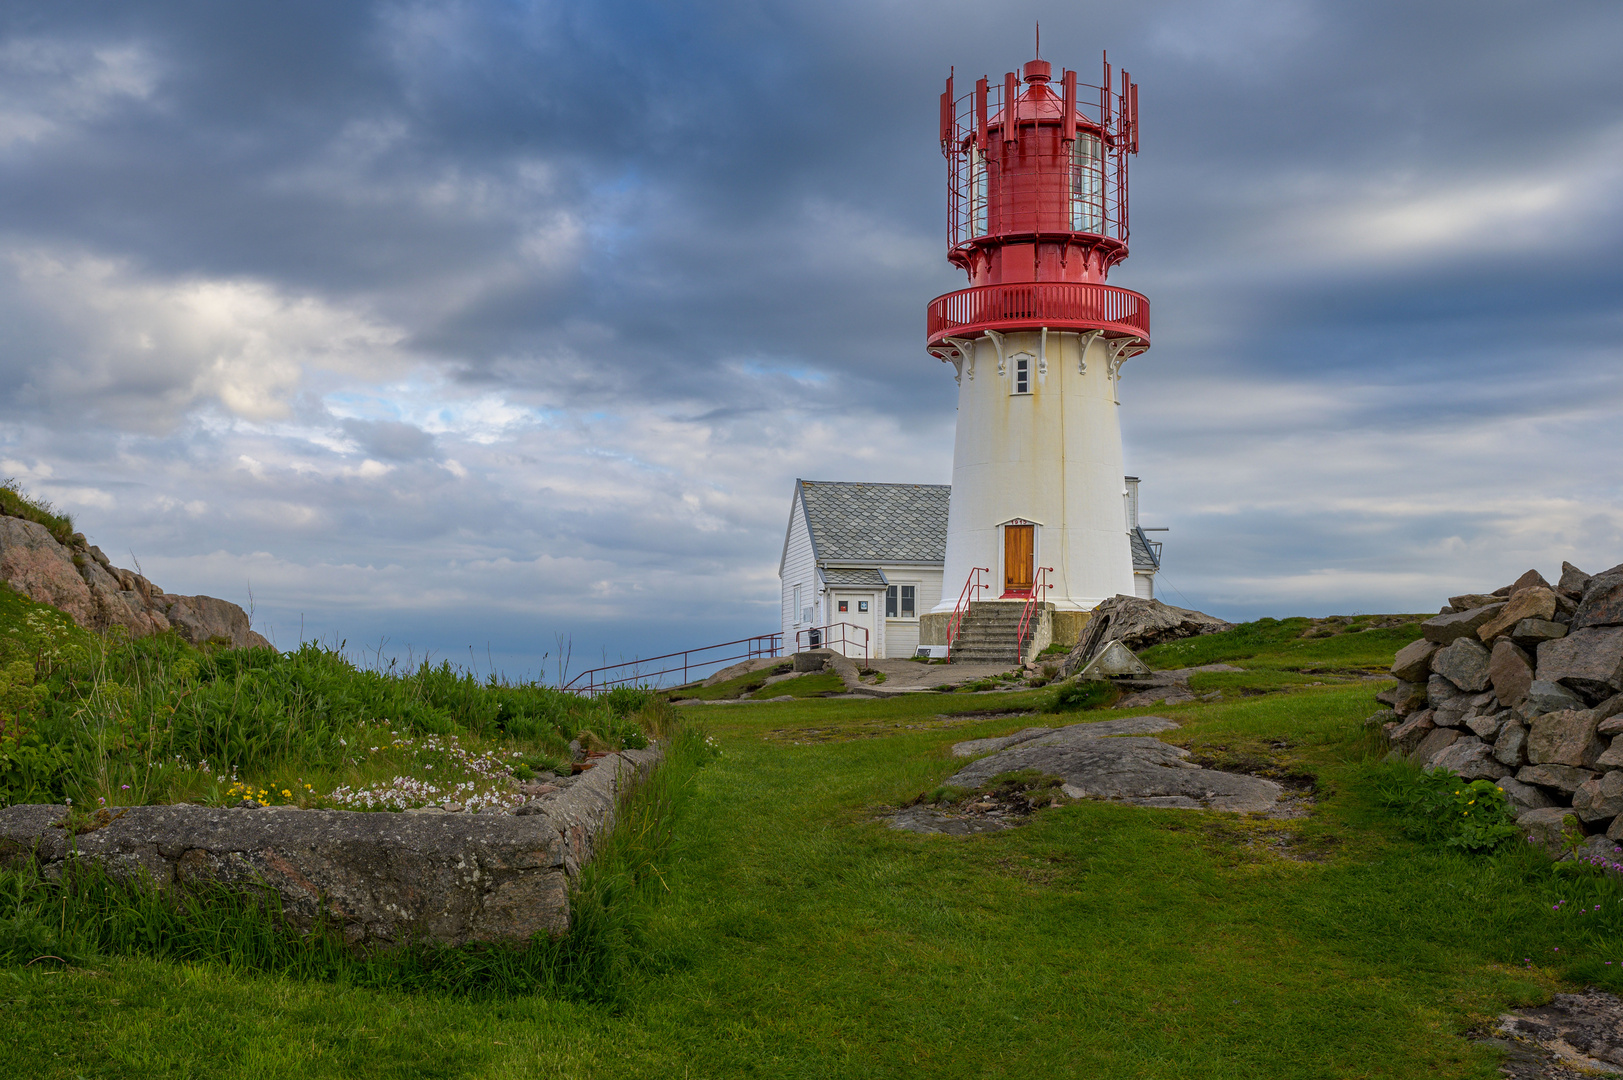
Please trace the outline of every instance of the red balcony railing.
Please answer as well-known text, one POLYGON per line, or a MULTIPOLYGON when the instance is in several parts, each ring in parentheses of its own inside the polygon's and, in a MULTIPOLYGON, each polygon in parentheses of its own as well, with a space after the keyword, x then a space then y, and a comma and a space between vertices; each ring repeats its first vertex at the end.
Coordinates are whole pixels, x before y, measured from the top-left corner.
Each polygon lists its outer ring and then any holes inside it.
POLYGON ((929 346, 940 345, 947 337, 974 337, 987 330, 1006 331, 1046 328, 1071 331, 1099 329, 1109 336, 1135 336, 1149 343, 1149 300, 1141 294, 1122 288, 1096 283, 1072 282, 1025 282, 975 287, 937 297, 928 306, 927 327, 929 346))

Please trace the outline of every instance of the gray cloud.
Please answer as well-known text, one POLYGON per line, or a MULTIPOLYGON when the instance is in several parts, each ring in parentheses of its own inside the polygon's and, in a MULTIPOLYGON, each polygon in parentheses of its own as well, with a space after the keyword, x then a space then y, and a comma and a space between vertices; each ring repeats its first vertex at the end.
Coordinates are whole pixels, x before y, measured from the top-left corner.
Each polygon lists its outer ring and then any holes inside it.
POLYGON ((1600 566, 1621 560, 1615 437, 1623 216, 1623 13, 1599 2, 1530 9, 1260 0, 1081 6, 652 4, 625 0, 591 6, 450 4, 12 5, 0 18, 0 464, 66 506, 109 551, 135 550, 167 587, 246 595, 280 625, 343 636, 351 626, 438 649, 484 625, 513 666, 569 627, 619 650, 769 628, 789 481, 796 475, 942 482, 950 472, 953 383, 920 348, 924 303, 962 282, 943 257, 943 166, 933 141, 935 98, 946 69, 995 76, 1028 58, 1032 19, 1044 19, 1044 55, 1091 73, 1103 46, 1142 83, 1145 145, 1134 171, 1134 254, 1116 279, 1153 297, 1157 348, 1128 367, 1123 412, 1129 460, 1169 533, 1167 579, 1191 602, 1230 614, 1416 607, 1575 551, 1600 566))

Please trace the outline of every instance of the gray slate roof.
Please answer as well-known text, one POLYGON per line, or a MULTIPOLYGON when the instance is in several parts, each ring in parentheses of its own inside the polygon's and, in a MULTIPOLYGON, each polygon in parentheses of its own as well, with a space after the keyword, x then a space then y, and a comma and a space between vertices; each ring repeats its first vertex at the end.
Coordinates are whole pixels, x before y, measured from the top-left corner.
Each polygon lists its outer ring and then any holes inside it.
POLYGON ((882 588, 888 586, 888 580, 882 572, 873 568, 855 569, 837 569, 820 569, 819 573, 826 584, 838 587, 863 587, 882 588))
POLYGON ((818 560, 935 563, 944 562, 950 485, 904 484, 873 484, 799 480, 799 484, 818 560))

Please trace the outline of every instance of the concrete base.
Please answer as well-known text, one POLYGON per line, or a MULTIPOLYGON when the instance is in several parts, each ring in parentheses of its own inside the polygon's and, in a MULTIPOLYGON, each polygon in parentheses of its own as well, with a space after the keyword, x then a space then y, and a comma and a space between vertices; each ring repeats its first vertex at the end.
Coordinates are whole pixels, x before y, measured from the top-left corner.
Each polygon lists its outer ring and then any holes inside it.
POLYGON ((1063 646, 1068 649, 1073 648, 1080 639, 1085 628, 1092 617, 1092 611, 1054 610, 1052 617, 1052 635, 1050 644, 1063 646))

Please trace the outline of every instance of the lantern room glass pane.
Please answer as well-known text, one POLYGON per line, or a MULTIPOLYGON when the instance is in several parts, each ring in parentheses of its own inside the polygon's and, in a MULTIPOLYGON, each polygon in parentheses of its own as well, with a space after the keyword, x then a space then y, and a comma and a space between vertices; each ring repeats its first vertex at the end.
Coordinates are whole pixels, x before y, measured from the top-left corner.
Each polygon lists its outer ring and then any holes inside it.
POLYGON ((972 147, 970 167, 970 236, 984 235, 988 230, 987 189, 987 170, 985 157, 979 149, 972 147))
POLYGON ((1073 230, 1101 234, 1105 231, 1103 197, 1104 190, 1103 159, 1101 141, 1097 136, 1079 131, 1073 145, 1071 226, 1073 230))

